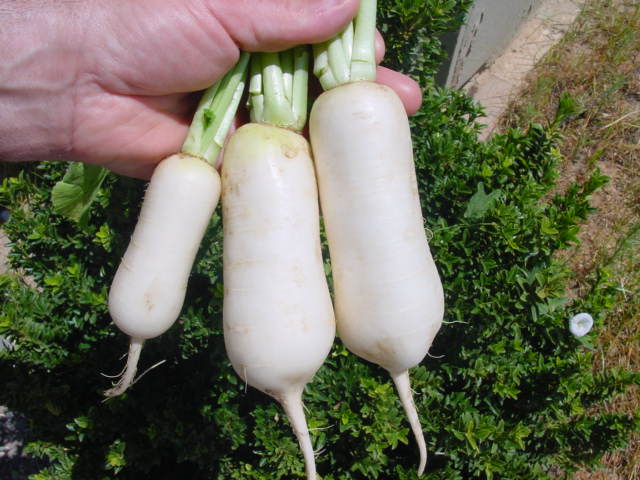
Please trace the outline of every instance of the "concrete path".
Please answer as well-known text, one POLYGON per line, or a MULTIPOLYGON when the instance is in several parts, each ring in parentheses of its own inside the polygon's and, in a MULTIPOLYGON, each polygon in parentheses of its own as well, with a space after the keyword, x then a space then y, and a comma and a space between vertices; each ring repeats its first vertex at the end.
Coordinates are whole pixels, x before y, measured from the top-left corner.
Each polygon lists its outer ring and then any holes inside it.
POLYGON ((558 42, 567 31, 579 13, 584 0, 544 0, 541 5, 521 27, 504 54, 495 60, 491 65, 474 76, 463 88, 471 96, 484 107, 487 117, 479 120, 485 127, 480 138, 487 139, 493 133, 501 116, 505 111, 508 104, 518 93, 526 79, 527 75, 552 46, 558 42))

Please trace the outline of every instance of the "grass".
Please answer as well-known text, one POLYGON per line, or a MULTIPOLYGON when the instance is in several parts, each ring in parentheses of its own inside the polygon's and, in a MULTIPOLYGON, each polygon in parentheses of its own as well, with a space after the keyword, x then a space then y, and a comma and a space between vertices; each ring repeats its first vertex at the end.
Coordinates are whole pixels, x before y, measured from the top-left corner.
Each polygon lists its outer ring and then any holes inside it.
MULTIPOLYGON (((501 128, 527 126, 530 122, 549 123, 553 118, 560 98, 566 91, 577 103, 580 111, 562 125, 563 141, 560 147, 564 158, 558 190, 575 180, 584 181, 594 169, 599 169, 610 178, 609 184, 592 197, 592 203, 598 209, 581 229, 581 243, 562 255, 574 273, 569 295, 575 298, 587 293, 597 272, 605 270, 617 284, 618 300, 600 336, 594 369, 598 371, 622 366, 640 372, 640 3, 636 0, 586 0, 582 12, 563 40, 548 52, 531 74, 523 91, 511 105, 501 122, 501 128)), ((598 472, 579 472, 574 479, 613 479, 640 480, 640 438, 632 438, 626 450, 606 455, 598 472)), ((640 391, 635 389, 605 407, 610 411, 638 414, 640 407, 640 391)))

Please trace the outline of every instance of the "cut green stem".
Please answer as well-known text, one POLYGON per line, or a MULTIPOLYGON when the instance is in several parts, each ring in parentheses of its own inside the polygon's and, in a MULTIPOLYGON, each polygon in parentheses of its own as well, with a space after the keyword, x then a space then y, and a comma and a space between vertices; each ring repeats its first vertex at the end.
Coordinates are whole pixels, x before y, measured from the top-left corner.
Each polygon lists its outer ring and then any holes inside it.
POLYGON ((376 10, 376 0, 361 0, 359 11, 354 21, 354 28, 353 47, 351 63, 351 81, 375 81, 376 77, 375 46, 376 10))
POLYGON ((354 31, 353 22, 350 22, 340 35, 342 42, 343 47, 347 62, 350 64, 352 60, 353 47, 354 35, 354 31))
POLYGON ((323 89, 328 90, 339 85, 329 65, 328 41, 323 43, 313 45, 314 65, 313 73, 318 79, 323 89))
POLYGON ((306 122, 307 106, 309 52, 307 46, 299 46, 287 51, 276 53, 264 53, 254 54, 251 64, 251 76, 249 90, 250 94, 248 104, 252 121, 258 123, 264 123, 301 132, 306 122))
POLYGON ((286 95, 286 88, 284 75, 281 65, 280 53, 262 53, 257 57, 261 60, 262 70, 262 83, 264 95, 264 122, 283 127, 293 123, 293 114, 289 100, 286 95))
POLYGON ((338 84, 348 83, 350 80, 350 66, 346 51, 344 47, 342 36, 340 35, 328 42, 328 56, 329 66, 338 84))
POLYGON ((259 119, 264 117, 264 96, 262 88, 262 71, 261 62, 254 60, 251 61, 251 69, 249 85, 249 92, 248 107, 250 107, 250 118, 252 122, 258 122, 259 119))
POLYGON ((340 34, 328 41, 314 46, 314 73, 318 78, 324 90, 328 90, 337 86, 351 82, 376 80, 375 41, 376 15, 377 4, 376 0, 361 0, 357 16, 340 34))
POLYGON ((301 131, 306 123, 307 117, 308 86, 309 66, 309 50, 305 47, 298 47, 293 49, 294 70, 293 75, 293 83, 291 103, 294 119, 294 130, 301 131))
POLYGON ((289 102, 292 100, 293 94, 293 85, 294 67, 293 50, 291 49, 280 53, 280 62, 282 71, 284 88, 285 92, 285 96, 289 102))
POLYGON ((192 156, 200 157, 212 165, 215 165, 218 155, 224 144, 225 139, 239 105, 245 86, 245 80, 250 55, 246 52, 242 52, 239 60, 232 70, 227 73, 222 79, 205 91, 196 111, 181 151, 192 156))

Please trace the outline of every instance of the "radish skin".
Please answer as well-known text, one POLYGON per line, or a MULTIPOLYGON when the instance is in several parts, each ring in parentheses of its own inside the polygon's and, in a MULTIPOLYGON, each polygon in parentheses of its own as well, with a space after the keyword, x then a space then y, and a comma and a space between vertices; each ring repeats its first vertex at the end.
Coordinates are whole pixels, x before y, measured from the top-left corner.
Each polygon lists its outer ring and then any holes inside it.
POLYGON ((109 294, 109 311, 113 321, 119 329, 131 337, 130 348, 125 372, 118 383, 104 394, 109 397, 121 394, 133 383, 138 359, 144 341, 159 336, 172 326, 181 311, 193 262, 220 195, 221 187, 219 174, 212 166, 198 158, 180 153, 166 158, 155 169, 146 192, 138 221, 127 249, 114 277, 109 294))
POLYGON ((317 175, 320 199, 330 252, 333 276, 335 312, 338 334, 348 349, 357 355, 388 370, 394 380, 420 450, 419 474, 423 473, 426 462, 426 447, 410 388, 408 369, 417 365, 422 361, 441 325, 444 311, 443 291, 438 273, 429 249, 424 228, 413 161, 411 137, 407 117, 402 102, 390 88, 371 82, 346 83, 322 94, 314 103, 310 116, 310 135, 317 175))
POLYGON ((131 337, 126 366, 118 382, 104 394, 108 397, 118 396, 134 383, 138 360, 144 341, 162 334, 177 320, 184 301, 188 279, 200 244, 219 199, 221 190, 220 176, 214 167, 242 97, 249 60, 248 52, 241 52, 239 60, 233 68, 203 93, 180 152, 168 157, 157 165, 150 181, 132 238, 114 278, 109 295, 109 310, 115 325, 131 337))
POLYGON ((307 141, 300 135, 288 130, 268 125, 247 124, 234 133, 226 148, 222 169, 222 180, 224 295, 223 318, 225 346, 234 369, 245 382, 271 396, 281 403, 288 417, 304 455, 307 479, 316 479, 314 455, 301 400, 303 389, 323 363, 331 348, 335 335, 335 322, 321 255, 317 190, 313 166, 307 141))

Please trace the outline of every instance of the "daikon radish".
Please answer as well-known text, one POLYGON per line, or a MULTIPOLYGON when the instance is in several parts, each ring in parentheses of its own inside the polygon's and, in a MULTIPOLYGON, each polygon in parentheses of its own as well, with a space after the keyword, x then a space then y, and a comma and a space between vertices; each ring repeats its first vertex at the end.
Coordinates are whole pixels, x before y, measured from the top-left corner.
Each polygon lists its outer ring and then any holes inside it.
POLYGON ((307 480, 314 480, 316 476, 314 453, 302 405, 302 391, 327 357, 335 337, 335 325, 332 305, 324 271, 320 245, 318 201, 315 176, 308 143, 297 131, 304 126, 306 118, 306 93, 308 51, 303 47, 279 54, 260 54, 253 57, 250 96, 253 123, 243 126, 233 134, 226 148, 222 168, 224 301, 223 310, 224 336, 227 353, 234 369, 245 382, 271 396, 282 405, 303 451, 307 480))
POLYGON ((159 336, 172 326, 180 314, 184 300, 188 280, 196 254, 219 199, 221 187, 219 173, 213 168, 242 96, 249 57, 247 53, 243 53, 236 67, 205 93, 197 110, 181 152, 165 159, 158 164, 149 183, 138 220, 129 245, 117 270, 109 292, 109 311, 113 321, 119 329, 131 337, 125 370, 115 385, 104 393, 108 397, 118 396, 134 383, 140 353, 145 340, 159 336))
POLYGON ((426 463, 426 444, 412 395, 408 370, 423 361, 441 325, 444 308, 443 292, 439 276, 430 252, 424 228, 413 160, 410 130, 404 106, 393 90, 375 82, 374 36, 376 0, 363 0, 353 26, 335 39, 314 48, 316 59, 315 72, 326 90, 315 102, 310 115, 310 136, 318 180, 320 200, 330 253, 334 286, 334 301, 338 335, 351 352, 388 370, 395 384, 421 453, 418 474, 423 474, 426 463))

